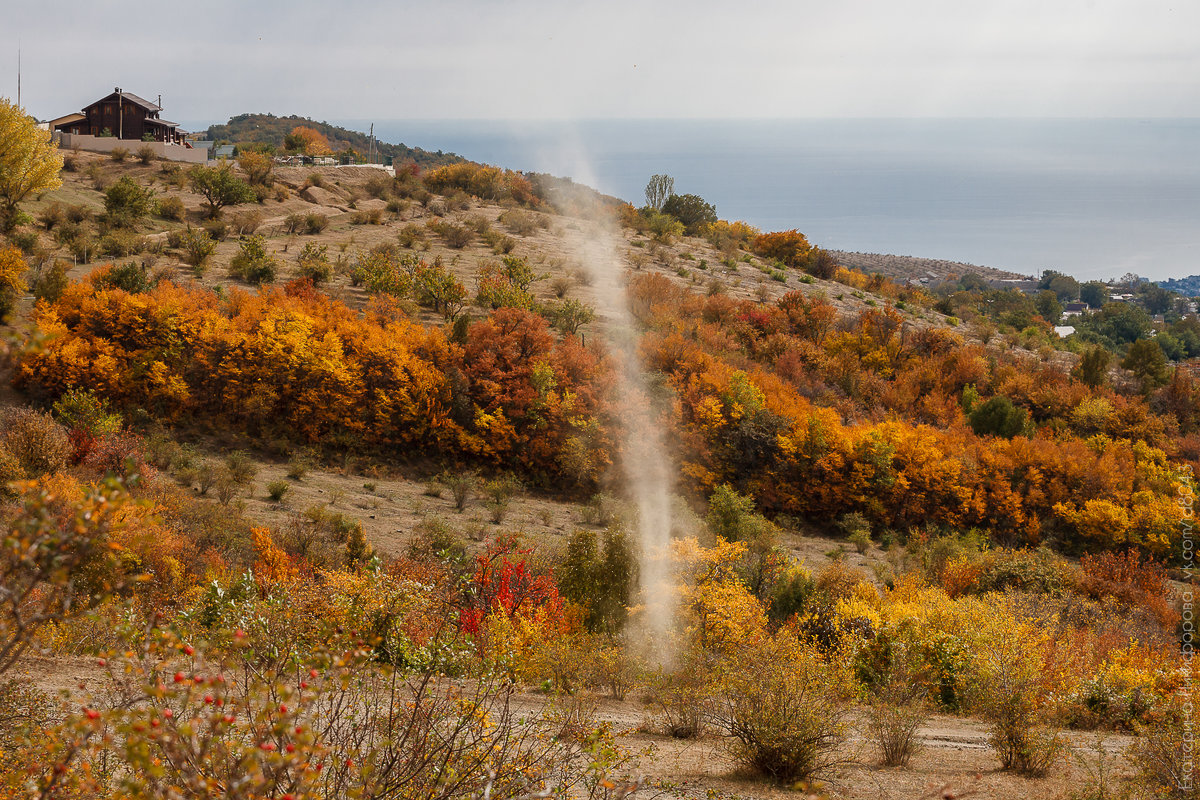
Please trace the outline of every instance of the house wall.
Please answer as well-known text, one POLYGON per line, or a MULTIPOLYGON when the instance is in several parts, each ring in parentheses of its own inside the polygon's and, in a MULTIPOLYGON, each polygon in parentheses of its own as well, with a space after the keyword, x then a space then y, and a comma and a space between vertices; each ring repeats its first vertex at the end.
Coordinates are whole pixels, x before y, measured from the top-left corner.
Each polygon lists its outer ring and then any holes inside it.
POLYGON ((132 157, 141 146, 148 146, 154 150, 156 156, 164 160, 191 163, 205 163, 207 159, 206 151, 198 148, 188 148, 181 145, 168 144, 160 142, 144 142, 119 139, 112 137, 99 137, 81 134, 59 133, 60 148, 65 150, 76 149, 93 152, 108 153, 121 146, 129 151, 132 157))
POLYGON ((83 112, 87 117, 87 127, 97 134, 107 128, 114 137, 130 140, 140 140, 147 129, 144 122, 147 110, 133 103, 119 103, 115 101, 100 101, 85 108, 83 112))

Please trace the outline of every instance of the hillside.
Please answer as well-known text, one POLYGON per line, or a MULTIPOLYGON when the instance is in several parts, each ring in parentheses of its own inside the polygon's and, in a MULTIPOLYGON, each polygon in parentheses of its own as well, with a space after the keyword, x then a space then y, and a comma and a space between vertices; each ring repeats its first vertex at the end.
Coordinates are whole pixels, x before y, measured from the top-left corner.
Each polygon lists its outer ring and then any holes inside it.
MULTIPOLYGON (((1176 318, 1155 327, 1133 302, 1095 312, 1088 344, 1057 338, 1046 300, 966 283, 939 295, 875 274, 870 255, 825 253, 794 232, 768 233, 724 220, 693 229, 564 180, 462 162, 391 175, 372 167, 280 167, 254 157, 226 165, 229 182, 254 182, 215 213, 188 172, 172 164, 71 153, 60 186, 30 201, 0 250, 0 297, 13 302, 0 400, 0 485, 0 519, 14 535, 0 567, 35 587, 27 603, 0 606, 0 680, 0 761, 0 788, 60 780, 80 797, 140 792, 251 780, 257 797, 385 796, 387 787, 446 800, 576 793, 590 797, 783 798, 800 784, 825 797, 1096 797, 1098 770, 1132 798, 1161 797, 1153 762, 1184 734, 1181 704, 1193 682, 1179 650, 1188 471, 1200 468, 1200 389, 1187 371, 1144 351, 1172 337, 1185 360, 1194 326, 1176 318)), ((894 267, 943 269, 947 278, 970 266, 903 258, 894 267)))
POLYGON ((1157 285, 1166 290, 1176 292, 1186 297, 1195 297, 1200 296, 1200 275, 1194 275, 1181 278, 1164 280, 1155 282, 1157 285))
MULTIPOLYGON (((276 116, 272 114, 242 114, 231 118, 227 123, 210 126, 205 134, 209 140, 236 143, 266 143, 282 151, 285 137, 297 126, 310 127, 325 136, 335 153, 349 148, 362 155, 369 152, 371 144, 369 135, 364 133, 294 115, 290 116, 276 116)), ((413 162, 422 167, 430 167, 461 162, 463 158, 451 153, 433 152, 400 144, 375 141, 376 152, 393 159, 398 163, 413 162)))
POLYGON ((902 283, 912 280, 924 281, 932 285, 971 274, 978 275, 986 280, 997 279, 1018 279, 1031 277, 1007 271, 979 265, 929 258, 843 251, 831 251, 842 265, 869 273, 879 273, 902 283))

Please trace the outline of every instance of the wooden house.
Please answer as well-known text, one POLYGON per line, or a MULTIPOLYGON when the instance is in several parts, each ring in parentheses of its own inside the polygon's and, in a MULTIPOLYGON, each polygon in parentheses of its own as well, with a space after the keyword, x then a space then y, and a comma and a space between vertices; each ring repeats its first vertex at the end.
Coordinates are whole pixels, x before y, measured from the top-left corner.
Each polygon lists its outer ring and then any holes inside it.
POLYGON ((123 140, 152 141, 168 144, 182 144, 182 133, 178 124, 160 118, 161 107, 138 96, 116 87, 112 93, 83 108, 81 112, 67 115, 51 121, 51 129, 62 133, 112 137, 123 140))

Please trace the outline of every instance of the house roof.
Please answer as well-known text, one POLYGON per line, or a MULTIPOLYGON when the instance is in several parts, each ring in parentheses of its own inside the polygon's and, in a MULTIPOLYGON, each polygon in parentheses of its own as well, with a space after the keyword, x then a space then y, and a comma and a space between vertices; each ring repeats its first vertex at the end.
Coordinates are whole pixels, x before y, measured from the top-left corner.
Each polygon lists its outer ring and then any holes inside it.
MULTIPOLYGON (((132 93, 123 91, 116 87, 113 92, 97 101, 96 103, 120 97, 123 102, 129 102, 144 108, 149 112, 157 112, 162 110, 161 106, 152 103, 132 93)), ((94 103, 88 105, 94 105, 94 103)))
POLYGON ((87 119, 87 117, 80 113, 72 113, 49 121, 48 124, 51 129, 53 129, 59 126, 81 121, 87 119))
POLYGON ((166 120, 148 117, 144 121, 150 124, 160 125, 164 127, 179 127, 179 123, 171 122, 166 120))

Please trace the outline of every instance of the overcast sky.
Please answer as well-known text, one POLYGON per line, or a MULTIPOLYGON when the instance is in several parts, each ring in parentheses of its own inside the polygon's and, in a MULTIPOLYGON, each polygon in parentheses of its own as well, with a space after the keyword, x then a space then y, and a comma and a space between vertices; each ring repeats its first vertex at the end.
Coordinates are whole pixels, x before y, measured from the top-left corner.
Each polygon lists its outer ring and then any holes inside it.
POLYGON ((507 118, 981 116, 1200 116, 1200 3, 1192 0, 795 0, 780 2, 609 0, 583 4, 540 0, 399 2, 276 0, 171 2, 2 0, 0 94, 15 98, 18 39, 23 54, 22 100, 31 113, 44 119, 73 111, 118 86, 152 100, 161 93, 166 119, 217 122, 242 112, 296 113, 320 119, 507 118))

